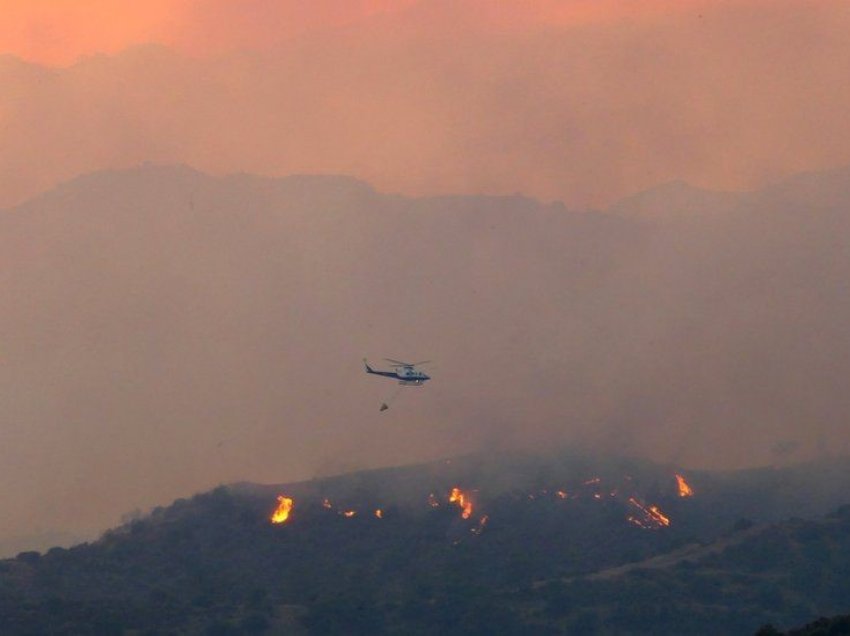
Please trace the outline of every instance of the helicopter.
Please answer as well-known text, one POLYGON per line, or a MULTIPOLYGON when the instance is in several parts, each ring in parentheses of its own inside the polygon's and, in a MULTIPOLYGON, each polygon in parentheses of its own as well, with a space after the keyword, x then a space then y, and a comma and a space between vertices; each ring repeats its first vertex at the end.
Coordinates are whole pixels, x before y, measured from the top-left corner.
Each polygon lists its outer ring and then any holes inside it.
POLYGON ((391 359, 384 359, 391 363, 392 371, 385 371, 373 369, 364 357, 363 361, 367 373, 397 379, 401 386, 414 387, 421 387, 431 377, 414 367, 425 364, 431 361, 422 361, 414 363, 409 363, 391 359))

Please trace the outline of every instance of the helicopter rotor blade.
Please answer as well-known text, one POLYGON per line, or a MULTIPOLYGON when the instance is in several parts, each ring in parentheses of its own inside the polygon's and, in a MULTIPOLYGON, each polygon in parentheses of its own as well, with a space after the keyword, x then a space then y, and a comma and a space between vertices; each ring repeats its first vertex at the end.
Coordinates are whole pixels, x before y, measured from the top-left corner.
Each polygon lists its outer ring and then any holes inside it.
POLYGON ((429 360, 421 361, 413 363, 404 362, 397 360, 385 358, 384 360, 391 363, 391 367, 399 367, 412 368, 417 366, 427 364, 432 362, 429 360))

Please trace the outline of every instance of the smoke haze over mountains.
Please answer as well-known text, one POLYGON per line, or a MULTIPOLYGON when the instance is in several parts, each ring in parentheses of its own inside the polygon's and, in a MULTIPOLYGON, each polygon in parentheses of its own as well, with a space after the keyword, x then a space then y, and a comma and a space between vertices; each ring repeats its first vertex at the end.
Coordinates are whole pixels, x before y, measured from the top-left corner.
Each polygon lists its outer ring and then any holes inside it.
POLYGON ((215 174, 238 172, 283 176, 296 173, 348 174, 365 180, 381 190, 409 194, 523 194, 545 200, 561 200, 571 207, 602 206, 676 178, 712 189, 752 189, 798 172, 850 164, 848 83, 850 8, 838 0, 802 4, 788 1, 682 2, 568 1, 504 2, 243 2, 159 0, 116 17, 105 0, 50 16, 43 3, 20 3, 20 20, 31 25, 24 44, 17 28, 5 38, 10 55, 0 60, 0 205, 16 204, 80 173, 135 165, 143 161, 185 163, 215 174))
POLYGON ((106 526, 123 513, 230 480, 278 482, 361 467, 394 464, 473 451, 571 443, 696 467, 735 468, 847 452, 848 305, 850 177, 846 171, 804 175, 751 194, 713 193, 679 183, 662 186, 600 212, 579 212, 521 197, 406 197, 384 194, 348 177, 211 177, 187 168, 150 166, 80 177, 3 214, 0 223, 2 361, 0 375, 5 415, 0 479, 15 486, 3 492, 7 536, 62 527, 72 534, 106 526), (437 360, 428 387, 404 392, 385 414, 377 410, 396 385, 362 373, 362 356, 437 360))

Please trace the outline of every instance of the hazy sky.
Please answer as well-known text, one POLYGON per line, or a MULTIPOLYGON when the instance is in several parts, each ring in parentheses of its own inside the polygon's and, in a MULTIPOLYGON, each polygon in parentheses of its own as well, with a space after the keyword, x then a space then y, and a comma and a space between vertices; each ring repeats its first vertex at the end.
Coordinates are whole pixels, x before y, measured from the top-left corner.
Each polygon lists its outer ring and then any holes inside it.
POLYGON ((434 0, 315 0, 308 2, 293 0, 156 0, 132 4, 106 0, 3 0, 2 50, 36 63, 67 65, 86 55, 117 52, 135 44, 160 43, 197 55, 204 56, 240 49, 273 49, 296 37, 323 31, 380 28, 388 23, 420 31, 444 31, 461 16, 465 27, 475 30, 512 31, 544 27, 572 27, 582 24, 644 18, 708 6, 706 2, 655 0, 637 3, 626 0, 530 0, 494 3, 481 0, 450 2, 434 0))
POLYGON ((44 1, 2 2, 0 51, 15 57, 0 59, 0 205, 16 203, 78 173, 148 161, 186 163, 215 174, 243 171, 274 175, 297 173, 342 173, 364 178, 383 190, 419 194, 458 192, 523 193, 576 206, 600 206, 662 182, 680 179, 711 188, 750 188, 804 170, 850 164, 850 84, 845 80, 850 61, 850 6, 841 0, 812 2, 743 0, 722 2, 581 0, 483 1, 390 1, 154 0, 144 3, 44 1))

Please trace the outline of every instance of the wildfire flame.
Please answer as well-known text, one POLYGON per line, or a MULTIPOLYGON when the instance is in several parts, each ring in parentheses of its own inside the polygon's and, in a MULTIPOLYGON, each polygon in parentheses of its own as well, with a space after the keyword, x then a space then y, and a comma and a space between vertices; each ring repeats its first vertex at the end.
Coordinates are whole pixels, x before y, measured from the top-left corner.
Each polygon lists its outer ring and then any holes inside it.
POLYGON ((293 499, 281 495, 277 497, 279 503, 276 509, 270 517, 270 521, 275 524, 284 524, 288 519, 294 503, 293 499))
MULTIPOLYGON (((519 497, 526 496, 529 500, 546 499, 605 501, 610 497, 627 504, 626 520, 630 524, 648 530, 658 530, 671 526, 671 519, 656 505, 649 505, 633 486, 624 482, 613 488, 604 480, 597 476, 569 484, 535 490, 519 497)), ((457 505, 462 519, 471 520, 466 529, 475 536, 481 534, 488 522, 488 515, 479 516, 476 524, 472 519, 474 510, 479 510, 478 502, 473 503, 472 498, 478 491, 464 491, 458 487, 452 487, 448 495, 448 506, 457 505)), ((277 506, 269 520, 274 524, 283 524, 289 521, 295 500, 280 494, 277 498, 277 506)), ((322 507, 346 518, 353 518, 360 513, 355 509, 336 508, 328 497, 320 499, 322 507)), ((676 481, 679 497, 692 497, 695 493, 681 474, 674 474, 676 481)), ((428 505, 435 508, 446 504, 446 500, 432 492, 427 498, 428 505)), ((382 509, 363 509, 363 515, 373 514, 376 519, 383 519, 384 514, 382 509)), ((624 476, 625 481, 630 481, 632 477, 624 476)))
POLYGON ((449 499, 449 503, 457 503, 462 511, 462 518, 467 520, 471 516, 473 508, 472 503, 466 494, 461 491, 458 487, 452 489, 449 499))
POLYGON ((640 502, 634 497, 630 497, 629 502, 642 513, 642 517, 637 517, 632 515, 628 517, 628 521, 642 528, 649 529, 656 529, 669 526, 671 522, 669 518, 656 505, 646 506, 640 502))
POLYGON ((658 522, 665 527, 670 525, 670 519, 660 511, 657 505, 653 505, 649 507, 649 511, 653 519, 658 522))
POLYGON ((678 493, 679 497, 690 497, 694 495, 693 491, 682 475, 674 474, 677 481, 678 493))

